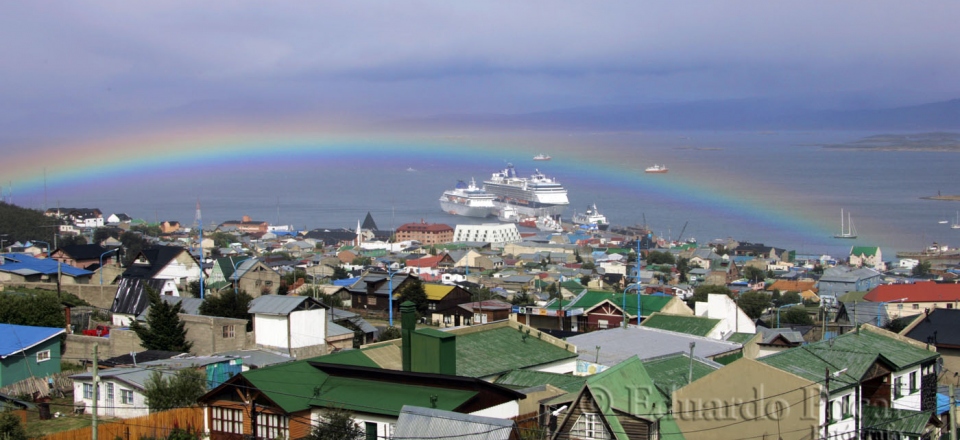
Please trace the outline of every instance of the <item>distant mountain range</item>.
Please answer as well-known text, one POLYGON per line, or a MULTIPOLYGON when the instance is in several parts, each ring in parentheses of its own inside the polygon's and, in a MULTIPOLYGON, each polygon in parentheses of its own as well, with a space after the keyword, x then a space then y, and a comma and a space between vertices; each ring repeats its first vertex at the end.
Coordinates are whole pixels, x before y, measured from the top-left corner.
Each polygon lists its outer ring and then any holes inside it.
POLYGON ((425 124, 460 127, 481 127, 549 129, 628 130, 664 130, 687 129, 724 130, 941 130, 960 129, 960 99, 910 106, 883 109, 834 111, 808 110, 800 106, 765 100, 736 100, 634 105, 579 107, 524 114, 441 115, 414 121, 425 124))

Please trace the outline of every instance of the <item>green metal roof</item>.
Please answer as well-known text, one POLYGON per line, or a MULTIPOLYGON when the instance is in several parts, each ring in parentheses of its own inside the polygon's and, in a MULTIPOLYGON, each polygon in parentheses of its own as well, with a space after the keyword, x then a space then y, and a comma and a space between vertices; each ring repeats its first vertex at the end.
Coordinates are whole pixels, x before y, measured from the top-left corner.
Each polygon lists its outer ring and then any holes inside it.
POLYGON ((308 363, 314 361, 378 367, 356 349, 341 353, 281 364, 248 371, 240 374, 267 397, 288 413, 305 410, 313 406, 329 407, 334 406, 352 410, 385 415, 397 416, 404 404, 431 407, 431 396, 438 396, 435 409, 454 410, 477 395, 476 391, 457 390, 342 377, 333 377, 308 363))
POLYGON ((924 412, 900 409, 878 407, 866 405, 862 407, 863 419, 863 429, 867 431, 878 431, 895 432, 902 435, 921 436, 924 432, 925 427, 932 417, 932 411, 924 412))
POLYGON ((604 400, 605 405, 601 405, 601 410, 605 419, 609 425, 615 438, 629 440, 614 410, 651 420, 659 419, 668 413, 668 405, 659 393, 650 393, 642 399, 638 399, 637 390, 648 390, 654 387, 654 382, 648 373, 639 357, 635 356, 616 365, 598 374, 588 377, 586 387, 595 396, 601 396, 604 400))
POLYGON ((305 361, 295 361, 252 370, 241 373, 243 377, 286 412, 290 413, 307 409, 317 402, 311 393, 329 377, 305 361))
POLYGON ((513 370, 498 378, 494 383, 500 385, 516 389, 520 389, 543 385, 551 385, 569 392, 574 392, 579 390, 586 381, 587 377, 528 370, 513 370))
POLYGON ((645 319, 641 324, 642 326, 683 333, 699 336, 706 336, 719 324, 720 320, 694 316, 669 315, 665 314, 656 314, 645 319))
MULTIPOLYGON (((690 374, 691 359, 687 353, 678 353, 645 360, 643 365, 663 398, 668 404, 672 402, 672 395, 673 391, 682 387, 689 383, 687 379, 690 374)), ((692 375, 694 381, 718 369, 719 365, 708 363, 694 357, 692 375)))
POLYGON ((314 357, 305 360, 309 361, 322 362, 334 364, 376 368, 380 368, 380 366, 372 360, 361 350, 345 350, 340 352, 314 357))
POLYGON ((577 354, 539 339, 534 331, 524 339, 521 332, 508 326, 495 329, 457 335, 457 375, 477 378, 481 378, 521 368, 525 368, 577 357, 577 354))
POLYGON ((727 337, 726 341, 731 342, 742 344, 746 343, 748 341, 757 335, 754 333, 748 333, 736 332, 727 337))
MULTIPOLYGON (((597 291, 589 291, 570 301, 564 301, 563 306, 565 309, 574 308, 582 308, 586 310, 590 309, 598 305, 604 301, 608 300, 619 308, 623 307, 624 295, 620 293, 597 291)), ((674 297, 657 295, 641 295, 641 305, 643 316, 648 316, 653 313, 661 311, 674 297)), ((637 294, 626 294, 626 314, 633 316, 637 315, 637 294)), ((561 306, 559 301, 552 301, 545 307, 549 309, 557 309, 561 306)))
POLYGON ((399 415, 403 405, 409 405, 453 411, 477 395, 477 391, 471 391, 403 384, 343 377, 328 377, 319 388, 318 398, 311 400, 314 404, 326 407, 337 407, 355 411, 395 416, 399 415), (435 396, 435 403, 430 400, 435 396))
POLYGON ((560 284, 561 288, 565 289, 572 292, 581 292, 587 288, 581 284, 578 280, 569 278, 560 284))
POLYGON ((891 364, 896 371, 936 359, 940 354, 870 331, 861 329, 824 341, 793 348, 758 359, 761 362, 815 382, 823 382, 827 368, 832 372, 846 370, 841 374, 830 379, 829 386, 830 392, 856 386, 857 381, 863 377, 868 369, 878 360, 891 364))
POLYGON ((876 255, 879 251, 879 247, 873 246, 854 246, 851 250, 850 255, 859 255, 872 256, 876 255))

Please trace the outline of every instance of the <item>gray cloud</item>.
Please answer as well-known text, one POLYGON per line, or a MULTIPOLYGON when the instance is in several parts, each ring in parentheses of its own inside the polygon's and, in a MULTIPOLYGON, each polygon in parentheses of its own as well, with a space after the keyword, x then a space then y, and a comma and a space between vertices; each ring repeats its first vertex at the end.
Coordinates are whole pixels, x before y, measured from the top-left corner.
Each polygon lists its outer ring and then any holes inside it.
POLYGON ((761 97, 829 101, 834 105, 907 104, 960 96, 955 74, 960 69, 959 28, 954 25, 960 6, 957 2, 904 3, 891 1, 723 2, 679 2, 423 1, 371 3, 339 2, 147 2, 97 1, 78 3, 16 2, 6 6, 0 22, 1 83, 0 126, 26 131, 42 128, 41 117, 81 124, 111 117, 118 121, 145 121, 188 108, 213 114, 258 117, 262 108, 392 114, 486 111, 510 113, 583 105, 761 97))

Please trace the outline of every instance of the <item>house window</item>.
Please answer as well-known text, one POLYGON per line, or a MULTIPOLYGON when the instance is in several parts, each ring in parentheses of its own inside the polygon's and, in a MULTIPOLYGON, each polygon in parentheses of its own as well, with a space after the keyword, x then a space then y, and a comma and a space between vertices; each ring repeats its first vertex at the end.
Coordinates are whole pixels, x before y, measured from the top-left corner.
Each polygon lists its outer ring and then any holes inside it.
POLYGON ((233 325, 224 325, 223 327, 222 325, 222 330, 223 338, 234 338, 235 336, 235 326, 233 325))
POLYGON ((132 390, 122 389, 120 391, 121 403, 131 405, 134 403, 134 395, 132 390))
POLYGON ((44 350, 36 353, 36 359, 38 363, 43 362, 49 360, 51 355, 50 350, 44 350))
POLYGON ((919 389, 917 377, 918 372, 911 372, 909 375, 909 380, 910 394, 913 394, 920 390, 919 389))
POLYGON ((825 409, 826 413, 825 415, 826 417, 827 424, 831 424, 835 422, 835 420, 833 416, 834 410, 834 408, 836 401, 828 401, 828 402, 825 409))
POLYGON ((852 417, 852 409, 850 403, 850 394, 841 397, 841 404, 842 418, 845 419, 852 417))
POLYGON ((114 400, 115 396, 114 395, 114 384, 109 382, 108 381, 105 385, 105 401, 108 403, 112 404, 114 400))
POLYGON ((377 304, 377 300, 375 296, 369 296, 367 299, 367 304, 370 305, 375 305, 377 304))
POLYGON ((212 407, 211 412, 212 430, 218 432, 238 434, 243 434, 243 413, 240 409, 235 409, 216 407, 212 407))
POLYGON ((609 326, 609 321, 607 320, 598 320, 598 328, 601 329, 607 329, 609 326))
POLYGON ((436 310, 437 304, 433 302, 429 302, 428 305, 428 310, 436 310))
POLYGON ((365 422, 365 440, 377 440, 377 423, 373 422, 365 422))
POLYGON ((259 413, 257 416, 257 436, 266 439, 284 439, 289 438, 289 433, 288 418, 282 415, 259 413))
POLYGON ((83 383, 83 395, 84 399, 93 399, 93 388, 92 384, 87 383, 83 383))
POLYGON ((894 381, 894 398, 897 399, 903 397, 902 385, 902 377, 896 377, 894 381))
POLYGON ((570 433, 570 438, 578 438, 586 440, 603 440, 610 439, 610 435, 607 432, 599 415, 592 413, 583 413, 577 420, 573 426, 570 433))
POLYGON ((911 305, 914 310, 919 310, 919 304, 915 303, 911 305))

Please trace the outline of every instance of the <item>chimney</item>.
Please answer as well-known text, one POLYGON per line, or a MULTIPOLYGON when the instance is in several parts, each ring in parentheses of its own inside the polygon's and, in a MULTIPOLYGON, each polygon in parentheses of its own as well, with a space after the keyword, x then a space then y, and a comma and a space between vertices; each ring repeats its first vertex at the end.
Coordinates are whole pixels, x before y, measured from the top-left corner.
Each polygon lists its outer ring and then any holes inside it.
POLYGON ((402 370, 406 372, 410 372, 412 358, 411 354, 412 346, 412 336, 416 328, 416 305, 411 301, 406 301, 400 305, 401 321, 402 360, 402 370))

